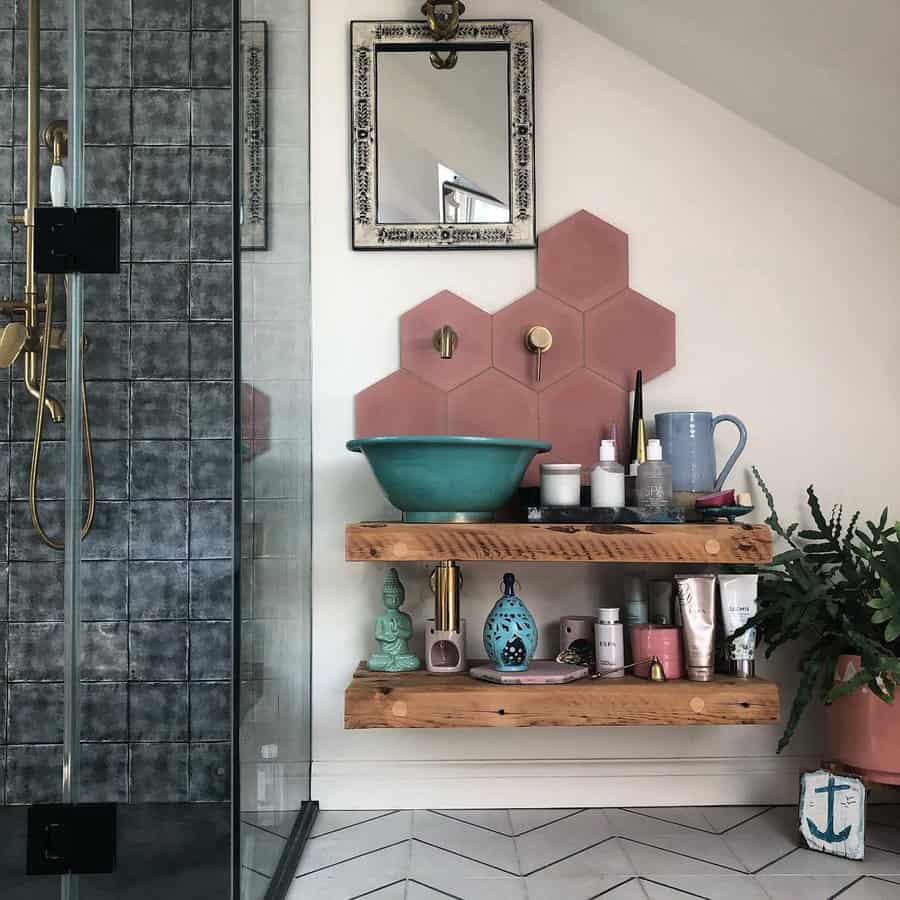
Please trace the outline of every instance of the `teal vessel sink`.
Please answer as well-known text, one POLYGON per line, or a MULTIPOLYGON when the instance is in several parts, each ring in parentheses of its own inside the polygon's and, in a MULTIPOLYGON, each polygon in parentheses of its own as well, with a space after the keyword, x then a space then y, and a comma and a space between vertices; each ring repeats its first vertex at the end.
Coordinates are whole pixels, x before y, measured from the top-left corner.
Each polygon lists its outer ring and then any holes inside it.
POLYGON ((380 486, 390 502, 403 513, 403 521, 411 523, 475 523, 492 521, 496 510, 504 506, 517 489, 536 454, 550 451, 551 443, 514 439, 458 436, 386 436, 354 440, 347 443, 348 449, 365 455, 380 486))

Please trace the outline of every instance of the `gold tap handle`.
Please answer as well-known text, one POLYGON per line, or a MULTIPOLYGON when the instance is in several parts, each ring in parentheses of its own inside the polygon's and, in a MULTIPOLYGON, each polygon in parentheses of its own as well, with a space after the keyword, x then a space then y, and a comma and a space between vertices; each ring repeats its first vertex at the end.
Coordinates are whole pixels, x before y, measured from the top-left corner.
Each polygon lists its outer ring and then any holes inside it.
POLYGON ((543 354, 551 349, 553 345, 553 336, 551 331, 544 326, 537 325, 530 328, 525 336, 525 345, 527 350, 536 355, 536 370, 535 379, 538 384, 542 379, 542 368, 543 354))

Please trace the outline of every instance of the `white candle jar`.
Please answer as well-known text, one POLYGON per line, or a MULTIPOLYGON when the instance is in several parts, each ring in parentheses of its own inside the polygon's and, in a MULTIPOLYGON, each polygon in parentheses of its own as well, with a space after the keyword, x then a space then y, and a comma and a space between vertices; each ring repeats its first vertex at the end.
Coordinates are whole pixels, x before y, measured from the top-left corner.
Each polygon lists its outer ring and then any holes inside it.
POLYGON ((544 464, 540 466, 541 474, 541 505, 547 507, 577 507, 581 506, 582 466, 578 464, 544 464))

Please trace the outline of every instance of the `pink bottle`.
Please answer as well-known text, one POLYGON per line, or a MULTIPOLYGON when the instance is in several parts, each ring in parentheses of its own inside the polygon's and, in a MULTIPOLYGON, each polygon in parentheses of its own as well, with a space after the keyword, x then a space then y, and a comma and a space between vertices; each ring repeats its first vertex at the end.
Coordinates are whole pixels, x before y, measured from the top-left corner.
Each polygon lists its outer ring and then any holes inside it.
MULTIPOLYGON (((684 669, 681 630, 675 627, 644 624, 630 626, 632 652, 634 660, 649 660, 655 656, 660 659, 667 681, 684 678, 684 669)), ((650 662, 645 662, 634 666, 634 674, 641 678, 650 678, 650 662)))

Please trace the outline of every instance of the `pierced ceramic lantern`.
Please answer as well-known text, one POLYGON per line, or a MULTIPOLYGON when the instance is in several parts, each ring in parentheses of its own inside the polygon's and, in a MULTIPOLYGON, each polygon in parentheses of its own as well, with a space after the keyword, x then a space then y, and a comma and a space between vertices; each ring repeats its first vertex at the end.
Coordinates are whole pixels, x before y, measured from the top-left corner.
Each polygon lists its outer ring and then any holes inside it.
POLYGON ((520 672, 528 669, 536 649, 538 633, 534 618, 522 601, 515 593, 515 576, 509 573, 504 576, 504 596, 499 599, 486 619, 483 633, 484 645, 489 658, 498 672, 520 672))

